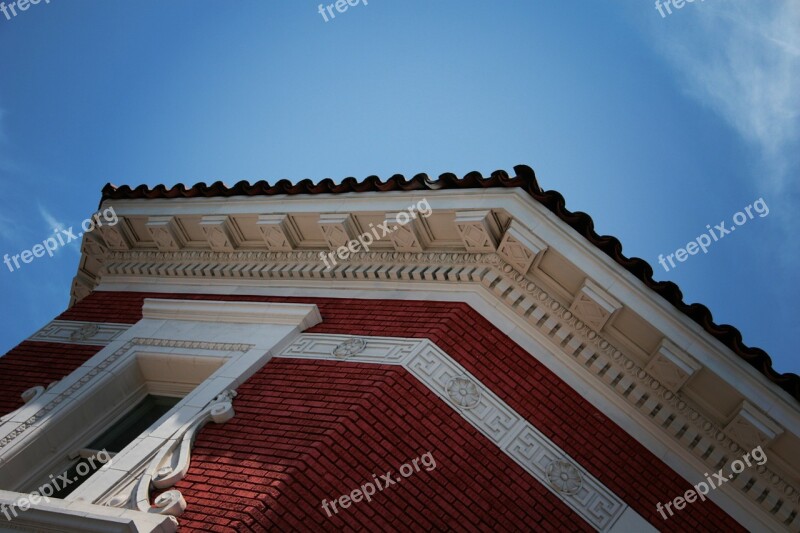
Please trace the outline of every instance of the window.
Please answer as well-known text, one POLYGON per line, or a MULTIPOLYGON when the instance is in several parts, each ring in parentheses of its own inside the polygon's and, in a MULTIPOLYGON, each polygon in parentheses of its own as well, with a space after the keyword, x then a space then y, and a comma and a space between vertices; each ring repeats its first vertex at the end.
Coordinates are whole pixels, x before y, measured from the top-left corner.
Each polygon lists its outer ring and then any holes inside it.
POLYGON ((59 487, 53 494, 54 498, 64 498, 76 489, 101 467, 110 458, 120 451, 151 426, 179 402, 181 398, 176 398, 161 396, 147 395, 144 399, 86 447, 74 455, 78 456, 65 471, 68 480, 74 480, 71 484, 59 487))

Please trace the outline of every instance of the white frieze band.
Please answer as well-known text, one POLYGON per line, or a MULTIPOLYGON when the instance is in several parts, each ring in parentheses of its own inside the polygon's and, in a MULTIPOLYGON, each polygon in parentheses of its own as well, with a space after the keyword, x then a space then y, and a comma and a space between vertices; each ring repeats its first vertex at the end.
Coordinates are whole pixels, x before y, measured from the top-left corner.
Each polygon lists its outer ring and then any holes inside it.
POLYGON ((629 508, 625 502, 604 485, 452 358, 428 339, 413 339, 315 334, 302 334, 276 357, 395 365, 402 366, 496 445, 505 453, 598 531, 615 531, 614 526, 625 513, 627 525, 636 524, 639 531, 655 531, 646 520, 629 508))

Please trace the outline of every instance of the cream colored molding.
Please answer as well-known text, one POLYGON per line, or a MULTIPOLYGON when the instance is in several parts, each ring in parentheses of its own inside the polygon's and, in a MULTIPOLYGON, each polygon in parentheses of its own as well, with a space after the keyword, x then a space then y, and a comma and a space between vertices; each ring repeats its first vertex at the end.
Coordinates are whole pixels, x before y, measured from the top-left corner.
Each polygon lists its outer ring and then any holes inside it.
POLYGON ((466 250, 471 253, 490 253, 496 251, 498 244, 492 224, 492 219, 493 215, 491 210, 468 210, 455 212, 455 224, 464 244, 466 250))
POLYGON ((614 525, 626 513, 625 527, 635 524, 635 531, 656 531, 648 522, 525 419, 446 353, 428 339, 408 339, 384 337, 357 337, 323 334, 303 334, 276 356, 285 358, 318 359, 402 366, 511 458, 598 531, 618 531, 614 525))
MULTIPOLYGON (((116 225, 111 226, 107 225, 97 227, 96 230, 106 246, 113 251, 122 251, 131 250, 133 239, 128 236, 124 228, 126 222, 121 217, 116 225)), ((84 242, 88 241, 98 243, 95 239, 98 235, 92 235, 92 233, 84 233, 84 242)))
MULTIPOLYGON (((154 277, 172 279, 201 277, 197 264, 207 260, 209 267, 227 262, 230 266, 219 269, 220 275, 244 284, 248 278, 255 280, 302 280, 305 284, 338 278, 342 283, 363 281, 398 282, 478 283, 551 343, 554 349, 576 362, 578 371, 590 374, 597 387, 604 387, 652 424, 652 429, 678 445, 678 456, 688 452, 689 462, 696 471, 711 471, 751 448, 745 443, 738 443, 711 417, 689 399, 672 391, 582 320, 531 278, 495 254, 370 252, 359 254, 355 260, 326 271, 319 266, 317 252, 286 253, 239 252, 224 258, 208 252, 186 252, 163 254, 144 252, 110 253, 104 267, 104 279, 126 279, 154 277)), ((766 521, 786 525, 800 523, 800 493, 787 476, 776 470, 772 462, 744 472, 725 486, 735 487, 766 521)))
POLYGON ((743 443, 747 447, 752 449, 761 446, 766 447, 783 433, 783 429, 765 414, 748 402, 744 401, 726 427, 725 431, 739 442, 743 443))
POLYGON ((129 329, 131 325, 125 324, 63 320, 53 320, 26 340, 31 341, 70 344, 102 346, 107 345, 129 329))
POLYGON ((314 307, 309 312, 309 306, 304 304, 294 304, 259 302, 196 300, 183 300, 148 298, 143 301, 142 318, 173 320, 193 321, 217 323, 268 324, 296 325, 303 330, 322 321, 318 308, 314 307))
POLYGON ((158 249, 164 251, 174 251, 182 249, 189 240, 182 228, 181 229, 175 216, 159 216, 155 217, 150 217, 146 223, 146 227, 158 249))
MULTIPOLYGON (((106 247, 103 237, 102 238, 98 232, 105 226, 98 226, 91 232, 87 232, 84 239, 81 242, 81 253, 93 259, 104 255, 106 247)), ((125 247, 121 247, 120 250, 126 250, 130 248, 130 246, 125 247)), ((110 242, 114 242, 112 238, 110 242)), ((111 248, 110 243, 108 248, 111 248)))
POLYGON ((357 232, 352 215, 345 213, 321 213, 319 220, 319 224, 326 242, 331 250, 336 250, 341 247, 346 247, 348 242, 356 238, 357 232))
POLYGON ((288 214, 269 214, 267 215, 259 215, 257 223, 257 227, 261 232, 268 250, 271 251, 291 251, 295 249, 297 240, 292 229, 288 214))
POLYGON ((510 225, 506 230, 497 250, 501 257, 517 268, 521 273, 527 273, 537 260, 547 248, 547 244, 529 230, 516 221, 512 221, 510 225))
MULTIPOLYGON (((735 383, 738 390, 776 420, 798 419, 797 401, 740 358, 733 356, 730 351, 695 322, 664 299, 654 296, 653 291, 584 237, 570 228, 554 214, 520 188, 491 188, 412 191, 367 192, 354 194, 334 194, 258 196, 195 198, 188 200, 161 199, 145 200, 116 200, 103 202, 103 207, 113 206, 121 221, 115 227, 126 226, 126 217, 171 216, 199 218, 210 214, 245 215, 251 217, 260 213, 284 213, 291 202, 291 217, 318 216, 320 212, 348 212, 356 216, 407 209, 410 202, 427 199, 435 214, 463 211, 465 206, 489 209, 506 217, 510 216, 535 234, 594 281, 681 348, 691 353, 702 366, 728 383, 735 383)), ((97 257, 85 264, 73 283, 71 305, 96 285, 98 270, 105 257, 97 257)), ((437 221, 443 224, 447 217, 440 216, 437 221)), ((152 242, 133 243, 149 247, 152 242)))
POLYGON ((701 367, 699 363, 669 340, 664 338, 644 368, 647 372, 673 393, 680 391, 683 386, 701 367))
POLYGON ((415 212, 415 218, 410 218, 408 211, 386 212, 384 223, 391 231, 388 236, 397 252, 419 252, 423 250, 425 241, 422 237, 422 232, 418 222, 418 217, 415 212), (406 224, 400 224, 398 220, 398 215, 402 215, 410 219, 406 224))
POLYGON ((588 278, 586 278, 581 288, 577 293, 569 309, 595 330, 600 332, 613 318, 614 314, 622 308, 622 304, 588 278))
POLYGON ((218 252, 229 252, 237 249, 242 241, 244 240, 231 217, 224 215, 203 216, 199 223, 200 228, 202 229, 211 250, 218 252))

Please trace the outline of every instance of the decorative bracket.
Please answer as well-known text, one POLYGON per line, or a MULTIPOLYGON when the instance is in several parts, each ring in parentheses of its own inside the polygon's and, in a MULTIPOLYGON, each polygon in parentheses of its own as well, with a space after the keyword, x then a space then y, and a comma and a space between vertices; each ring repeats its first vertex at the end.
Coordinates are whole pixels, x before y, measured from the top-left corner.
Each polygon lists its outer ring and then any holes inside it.
POLYGON ((185 245, 188 239, 183 230, 179 226, 175 216, 156 216, 150 217, 145 225, 153 240, 160 251, 176 251, 182 249, 185 245))
POLYGON ((541 257, 548 247, 546 243, 540 239, 515 220, 513 220, 507 229, 499 246, 497 252, 511 264, 524 274, 528 272, 537 258, 541 257))
POLYGON ((569 309, 589 326, 596 331, 601 331, 605 325, 609 323, 615 313, 622 308, 622 304, 591 280, 586 278, 581 288, 576 295, 569 309))
POLYGON ((199 224, 205 235, 210 248, 216 252, 230 252, 235 250, 244 239, 230 216, 222 215, 202 217, 199 224))
POLYGON ((346 247, 349 241, 355 239, 357 233, 352 215, 348 213, 324 213, 320 215, 319 222, 321 230, 327 243, 331 250, 336 250, 341 247, 346 247))
POLYGON ((288 214, 267 214, 258 216, 257 226, 261 232, 269 251, 282 251, 289 252, 295 249, 297 240, 291 230, 290 221, 288 214))
POLYGON ((701 365, 685 352, 672 342, 665 338, 644 368, 644 370, 672 392, 677 393, 694 374, 701 369, 701 365))
POLYGON ((59 381, 52 381, 47 387, 41 386, 36 386, 28 389, 21 394, 21 397, 24 403, 23 406, 1 417, 0 418, 0 423, 10 420, 17 413, 27 405, 42 396, 47 391, 54 387, 59 381))
POLYGON ((491 226, 492 210, 470 210, 468 211, 457 211, 455 217, 455 224, 467 251, 471 253, 491 253, 496 251, 498 244, 491 226))
POLYGON ((743 401, 736 413, 725 428, 725 433, 741 446, 748 450, 762 446, 767 446, 783 433, 782 428, 774 422, 765 414, 747 401, 743 401))
POLYGON ((187 474, 191 460, 191 450, 199 430, 209 422, 225 423, 236 415, 231 401, 236 395, 235 391, 229 390, 220 394, 211 401, 207 407, 197 414, 170 437, 149 463, 130 495, 117 495, 106 504, 115 507, 128 507, 144 512, 178 516, 186 510, 186 503, 180 491, 174 490, 165 491, 156 498, 152 507, 150 503, 150 488, 165 489, 173 486, 187 474))

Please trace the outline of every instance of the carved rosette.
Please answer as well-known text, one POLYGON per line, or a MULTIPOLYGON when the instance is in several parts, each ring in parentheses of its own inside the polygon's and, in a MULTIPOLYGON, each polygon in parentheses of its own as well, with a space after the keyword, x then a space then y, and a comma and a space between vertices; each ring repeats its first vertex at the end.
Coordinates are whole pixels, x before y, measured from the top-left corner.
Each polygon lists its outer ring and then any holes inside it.
POLYGON ((98 333, 99 329, 97 324, 92 323, 90 324, 86 324, 77 330, 71 333, 69 338, 73 341, 84 341, 90 339, 98 333))
POLYGON ((566 495, 573 495, 578 493, 583 483, 582 477, 579 470, 573 465, 566 461, 555 460, 547 465, 545 474, 551 485, 559 492, 566 495))
POLYGON ((366 349, 367 342, 363 339, 357 338, 352 338, 336 346, 331 354, 338 358, 347 358, 360 353, 366 349))
POLYGON ((481 399, 481 391, 472 380, 464 376, 450 378, 446 386, 446 391, 450 399, 458 406, 464 409, 472 409, 478 405, 481 399))

